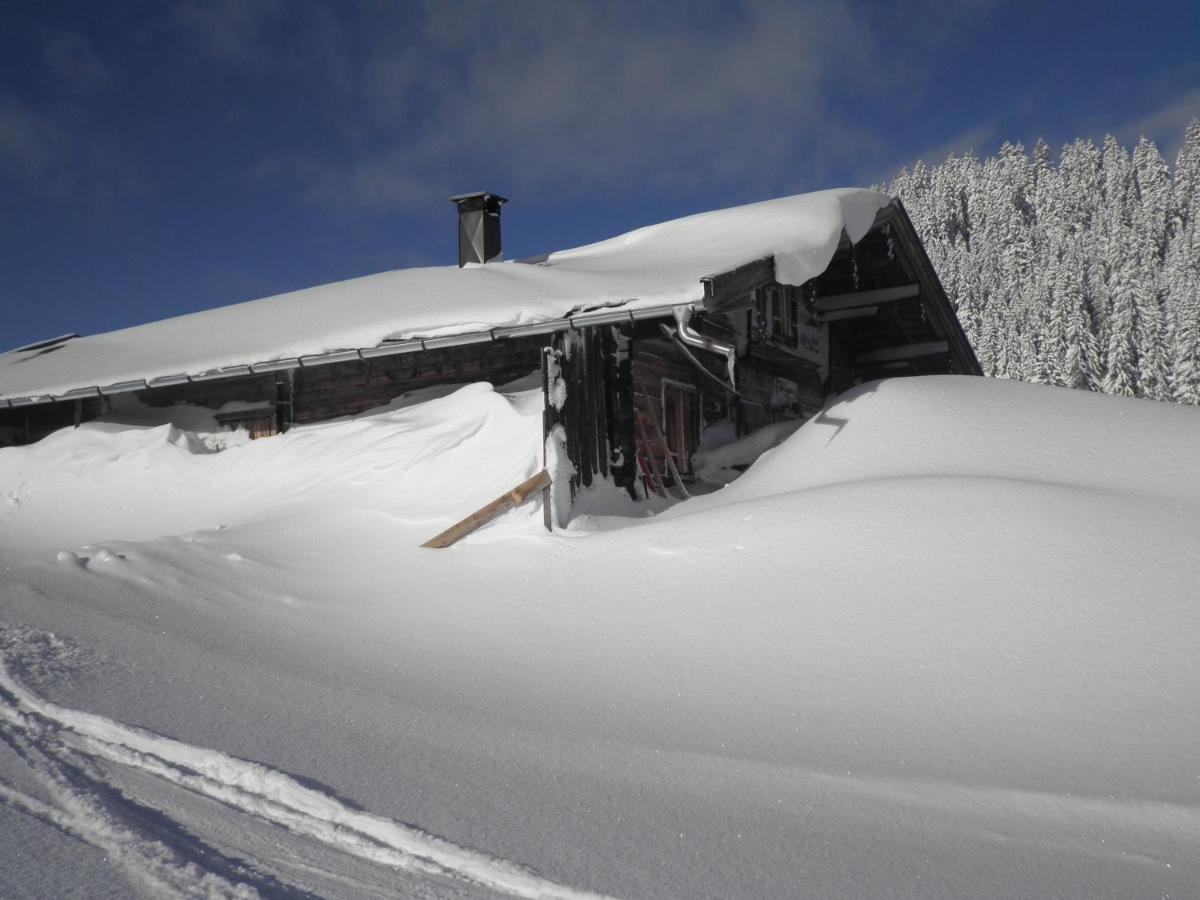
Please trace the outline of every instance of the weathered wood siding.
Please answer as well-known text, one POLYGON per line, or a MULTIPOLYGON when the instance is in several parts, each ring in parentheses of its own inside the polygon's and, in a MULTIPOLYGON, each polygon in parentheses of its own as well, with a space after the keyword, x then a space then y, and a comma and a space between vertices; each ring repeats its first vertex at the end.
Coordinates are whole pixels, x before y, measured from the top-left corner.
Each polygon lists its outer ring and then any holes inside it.
POLYGON ((97 397, 11 408, 0 411, 0 447, 32 443, 57 430, 94 419, 101 413, 103 400, 97 397))
MULTIPOLYGON (((823 406, 829 394, 829 386, 823 383, 815 349, 807 346, 800 355, 795 341, 789 343, 764 337, 758 310, 742 309, 728 314, 702 317, 695 325, 698 331, 717 340, 737 346, 739 351, 736 369, 739 400, 736 405, 736 420, 739 434, 746 434, 773 422, 812 414, 823 406), (791 404, 782 404, 783 386, 794 400, 791 404)), ((811 343, 816 319, 802 309, 801 325, 810 331, 800 333, 800 338, 811 343)), ((709 354, 713 369, 724 375, 724 366, 718 357, 709 354)))
POLYGON ((189 383, 138 391, 135 396, 146 406, 159 407, 186 404, 216 410, 228 401, 251 402, 272 402, 276 395, 276 373, 189 383))
POLYGON ((434 385, 486 381, 501 385, 539 369, 541 348, 548 338, 536 336, 439 349, 367 360, 338 363, 294 370, 292 406, 293 423, 302 424, 359 413, 385 404, 407 391, 434 385))
MULTIPOLYGON (((694 395, 695 411, 698 416, 697 431, 702 432, 704 428, 729 416, 728 395, 711 378, 706 378, 660 330, 658 323, 651 323, 652 327, 640 326, 631 340, 629 353, 630 387, 634 399, 657 424, 665 437, 668 423, 663 403, 664 385, 682 385, 694 395)), ((665 452, 652 438, 649 446, 639 438, 631 415, 617 436, 622 446, 622 452, 632 463, 630 474, 636 478, 636 454, 639 450, 646 459, 653 458, 655 465, 665 470, 665 452)), ((699 363, 719 381, 727 380, 724 358, 710 352, 698 351, 693 354, 699 363)), ((684 458, 677 463, 683 475, 690 473, 690 459, 684 458)))
POLYGON ((291 372, 283 371, 236 378, 187 383, 137 392, 136 397, 147 406, 158 407, 186 404, 217 410, 227 402, 260 403, 274 407, 274 413, 268 418, 256 418, 232 416, 225 424, 228 428, 245 427, 253 438, 265 437, 287 430, 292 423, 290 407, 291 387, 291 372))
POLYGON ((617 329, 605 326, 555 334, 551 348, 565 392, 565 400, 560 410, 547 409, 546 432, 560 424, 565 432, 565 450, 575 470, 571 478, 572 497, 581 488, 590 486, 598 478, 612 477, 620 483, 625 475, 626 461, 611 439, 620 430, 617 423, 627 414, 619 350, 625 340, 617 329))

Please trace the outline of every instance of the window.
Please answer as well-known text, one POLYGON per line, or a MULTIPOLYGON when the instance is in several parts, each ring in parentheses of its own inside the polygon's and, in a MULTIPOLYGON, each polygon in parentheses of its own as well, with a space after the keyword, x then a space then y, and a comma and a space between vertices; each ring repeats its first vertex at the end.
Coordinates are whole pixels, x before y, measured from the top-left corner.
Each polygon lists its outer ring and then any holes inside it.
POLYGON ((799 322, 799 301, 794 291, 782 286, 775 285, 760 289, 756 306, 758 331, 764 339, 783 346, 794 347, 798 345, 799 322))
POLYGON ((695 387, 664 378, 662 386, 663 434, 672 458, 681 475, 690 475, 692 470, 691 458, 698 446, 701 422, 699 393, 695 387))

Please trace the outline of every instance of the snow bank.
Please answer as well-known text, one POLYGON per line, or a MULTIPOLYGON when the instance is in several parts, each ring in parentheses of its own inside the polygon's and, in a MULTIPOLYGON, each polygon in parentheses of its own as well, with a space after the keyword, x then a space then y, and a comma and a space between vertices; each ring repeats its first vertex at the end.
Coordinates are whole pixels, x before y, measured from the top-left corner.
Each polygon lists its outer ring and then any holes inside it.
POLYGON ((0 783, 23 807, 0 804, 0 894, 47 894, 66 865, 80 884, 106 885, 113 861, 55 837, 54 818, 95 808, 134 836, 135 862, 178 852, 195 868, 170 875, 196 894, 207 876, 281 895, 481 894, 518 889, 478 871, 524 873, 546 894, 586 891, 619 896, 1190 897, 1200 881, 1199 679, 1200 477, 1193 466, 1200 425, 1194 410, 1008 382, 944 376, 863 386, 813 418, 731 485, 647 519, 608 520, 547 535, 533 511, 437 552, 416 546, 446 519, 462 487, 504 469, 507 483, 479 489, 486 501, 538 464, 540 428, 520 397, 476 386, 427 402, 207 455, 130 450, 110 468, 167 469, 185 489, 224 505, 205 467, 241 457, 274 492, 240 508, 236 525, 177 538, 116 540, 150 505, 92 513, 52 485, 64 465, 104 472, 111 444, 78 432, 22 450, 0 450, 0 467, 22 459, 23 522, 44 524, 36 541, 17 528, 0 533, 2 656, 11 680, 0 694, 0 725, 24 755, 0 749, 0 783), (419 872, 385 848, 372 861, 324 839, 322 812, 441 848, 472 862, 419 872), (304 803, 306 830, 280 829, 282 811, 263 800, 304 803), (45 783, 54 764, 83 766, 88 778, 45 783), (74 513, 91 515, 86 548, 69 543, 74 513), (32 867, 18 849, 35 845, 61 868, 32 867), (56 563, 55 549, 78 553, 84 565, 56 563), (183 759, 203 781, 177 775, 183 759), (50 502, 64 531, 54 542, 50 502), (12 673, 41 672, 33 686, 12 673))
POLYGON ((717 444, 708 445, 702 440, 701 445, 694 455, 693 462, 696 477, 706 483, 714 485, 726 485, 738 478, 744 470, 757 460, 763 453, 779 444, 795 432, 804 423, 800 420, 776 422, 740 438, 717 444))
POLYGON ((436 522, 452 522, 533 474, 540 466, 541 391, 516 384, 505 394, 481 383, 457 388, 438 387, 407 394, 380 411, 301 428, 264 440, 249 441, 244 432, 185 430, 175 424, 151 424, 166 419, 201 429, 214 422, 209 411, 180 406, 159 410, 127 408, 112 417, 55 432, 37 444, 0 451, 0 546, 25 553, 108 540, 141 540, 240 525, 248 521, 303 519, 315 508, 325 514, 374 511, 437 532, 436 522))
POLYGON ((60 394, 72 388, 97 386, 345 349, 376 347, 385 339, 437 336, 558 319, 584 307, 634 307, 695 302, 703 298, 700 279, 774 253, 778 279, 798 285, 826 269, 844 229, 857 242, 891 198, 873 191, 840 188, 691 216, 641 229, 588 247, 554 253, 535 264, 508 262, 475 266, 422 268, 388 272, 69 341, 55 348, 0 354, 0 399, 39 394, 60 394))
MULTIPOLYGON (((808 422, 783 448, 767 455, 731 488, 704 499, 706 504, 734 502, 851 482, 926 477, 948 480, 978 477, 1174 499, 1200 499, 1200 470, 1193 463, 1200 444, 1200 419, 1192 409, 1146 402, 1121 402, 1087 392, 955 377, 922 377, 874 382, 855 388, 808 422)), ((695 513, 699 505, 685 507, 695 513)))

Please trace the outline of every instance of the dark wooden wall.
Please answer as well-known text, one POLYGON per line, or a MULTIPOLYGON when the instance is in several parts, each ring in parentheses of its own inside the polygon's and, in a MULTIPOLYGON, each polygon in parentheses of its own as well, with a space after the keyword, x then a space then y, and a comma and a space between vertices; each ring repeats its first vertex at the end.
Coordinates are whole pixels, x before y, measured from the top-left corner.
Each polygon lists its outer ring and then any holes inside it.
POLYGON ((303 368, 294 370, 292 406, 294 424, 302 424, 359 413, 385 404, 405 392, 426 386, 483 381, 501 384, 539 370, 541 350, 548 338, 542 335, 528 338, 509 339, 386 357, 303 368))
POLYGON ((548 405, 545 426, 547 433, 558 424, 565 431, 565 450, 574 468, 570 486, 573 497, 580 488, 591 486, 597 478, 613 477, 619 483, 628 477, 625 471, 629 464, 612 438, 621 430, 620 422, 631 415, 627 408, 627 391, 624 386, 627 369, 622 367, 619 350, 627 340, 617 328, 605 326, 556 333, 548 351, 557 367, 566 395, 561 410, 548 405))
POLYGON ((228 401, 257 402, 271 402, 275 396, 276 374, 263 374, 236 378, 194 382, 145 390, 136 393, 137 399, 147 406, 162 407, 183 404, 209 408, 215 410, 228 401))
POLYGON ((71 400, 0 410, 0 447, 33 443, 54 431, 96 418, 100 413, 103 401, 97 397, 78 400, 71 400))
MULTIPOLYGON (((737 388, 740 399, 736 405, 739 434, 746 434, 773 422, 801 414, 807 417, 824 406, 833 385, 823 383, 818 365, 763 338, 758 332, 754 310, 742 309, 727 313, 697 317, 693 324, 697 331, 722 342, 738 346, 739 352, 736 366, 737 388), (796 396, 800 409, 779 409, 772 406, 777 379, 785 379, 796 385, 796 396)), ((697 357, 725 379, 724 361, 713 353, 699 353, 697 357)), ((837 368, 836 349, 831 347, 831 373, 837 368)))
POLYGON ((288 371, 206 382, 197 382, 139 392, 137 397, 149 406, 166 406, 183 403, 216 409, 229 400, 279 403, 282 416, 290 412, 290 421, 279 423, 285 427, 356 414, 385 404, 405 392, 432 385, 489 381, 500 385, 538 369, 541 348, 547 338, 533 337, 482 343, 372 359, 298 368, 288 371))
MULTIPOLYGON (((228 401, 275 403, 277 429, 354 414, 384 405, 405 392, 432 385, 486 381, 501 385, 538 370, 542 346, 550 339, 546 335, 527 338, 510 339, 361 361, 353 361, 243 377, 186 383, 136 392, 136 396, 144 405, 159 407, 186 404, 217 410, 228 401)), ((104 400, 91 398, 80 401, 56 402, 0 411, 0 445, 32 442, 57 429, 75 424, 77 405, 83 422, 100 415, 104 400)))
MULTIPOLYGON (((707 351, 693 351, 693 356, 712 377, 706 377, 662 332, 658 321, 639 325, 631 334, 628 351, 629 387, 629 400, 638 402, 642 410, 656 421, 660 430, 666 429, 665 412, 662 401, 664 382, 672 382, 692 388, 695 393, 699 416, 698 430, 731 417, 730 395, 721 389, 719 382, 727 382, 726 362, 723 356, 707 351)), ((625 480, 616 482, 628 487, 637 477, 636 454, 639 449, 645 458, 653 457, 654 463, 665 472, 665 454, 660 445, 649 446, 639 439, 632 414, 618 423, 619 427, 613 438, 630 464, 625 480)), ((682 469, 686 478, 689 461, 683 461, 682 469)), ((724 336, 709 334, 724 341, 724 336)))

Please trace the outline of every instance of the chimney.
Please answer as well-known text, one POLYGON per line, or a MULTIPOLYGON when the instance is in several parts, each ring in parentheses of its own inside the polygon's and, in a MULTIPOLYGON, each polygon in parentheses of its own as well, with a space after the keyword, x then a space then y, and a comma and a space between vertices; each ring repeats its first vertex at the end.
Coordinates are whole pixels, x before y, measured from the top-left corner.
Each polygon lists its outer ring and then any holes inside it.
POLYGON ((500 207, 507 199, 488 192, 477 192, 450 197, 458 208, 459 218, 458 236, 459 240, 459 266, 462 267, 469 263, 485 263, 499 257, 501 252, 500 207))

